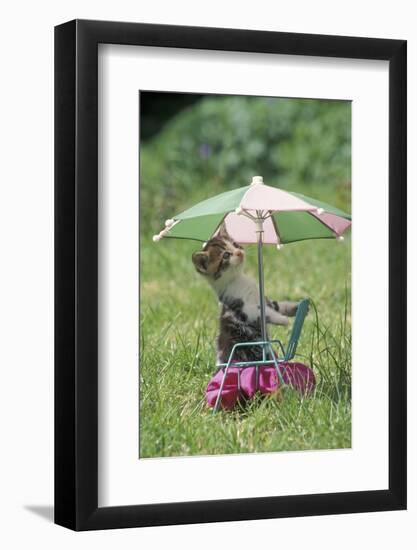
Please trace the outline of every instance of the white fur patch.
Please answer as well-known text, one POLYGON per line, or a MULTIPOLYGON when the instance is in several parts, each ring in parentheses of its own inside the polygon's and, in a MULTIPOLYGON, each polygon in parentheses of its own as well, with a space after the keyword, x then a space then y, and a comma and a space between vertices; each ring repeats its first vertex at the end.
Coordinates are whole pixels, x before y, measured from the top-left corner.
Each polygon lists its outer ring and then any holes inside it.
POLYGON ((223 300, 227 299, 231 301, 235 299, 240 299, 244 302, 243 311, 247 316, 249 322, 256 321, 259 317, 260 313, 259 306, 259 291, 257 283, 253 279, 237 270, 230 269, 219 279, 215 281, 212 281, 212 285, 217 294, 222 297, 223 300))

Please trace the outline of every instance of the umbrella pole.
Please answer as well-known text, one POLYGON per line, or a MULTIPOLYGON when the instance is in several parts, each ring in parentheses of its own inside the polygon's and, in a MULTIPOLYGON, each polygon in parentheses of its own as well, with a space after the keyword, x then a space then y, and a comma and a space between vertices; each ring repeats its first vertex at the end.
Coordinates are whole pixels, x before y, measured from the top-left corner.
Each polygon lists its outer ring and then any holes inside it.
MULTIPOLYGON (((258 242, 258 276, 259 284, 260 306, 260 318, 262 341, 266 342, 267 340, 266 319, 265 312, 264 280, 263 265, 263 218, 257 218, 256 221, 257 226, 258 242)), ((263 359, 264 361, 266 357, 265 350, 265 346, 262 346, 263 359)))

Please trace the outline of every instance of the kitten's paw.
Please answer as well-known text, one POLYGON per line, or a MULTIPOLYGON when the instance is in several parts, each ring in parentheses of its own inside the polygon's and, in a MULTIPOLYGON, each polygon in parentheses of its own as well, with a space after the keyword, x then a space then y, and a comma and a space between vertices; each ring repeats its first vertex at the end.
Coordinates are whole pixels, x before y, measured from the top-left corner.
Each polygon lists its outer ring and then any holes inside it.
POLYGON ((287 316, 292 317, 296 315, 299 304, 299 302, 282 302, 279 304, 280 310, 280 311, 286 315, 287 316))

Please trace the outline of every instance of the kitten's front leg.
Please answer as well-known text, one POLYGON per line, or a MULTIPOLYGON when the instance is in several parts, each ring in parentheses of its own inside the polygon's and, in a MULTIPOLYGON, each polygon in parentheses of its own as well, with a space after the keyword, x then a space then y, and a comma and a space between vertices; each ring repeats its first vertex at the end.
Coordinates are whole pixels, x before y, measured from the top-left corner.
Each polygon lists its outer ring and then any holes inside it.
POLYGON ((286 316, 292 317, 296 315, 299 304, 299 302, 287 301, 282 302, 278 302, 274 301, 273 304, 274 309, 282 314, 286 316))
POLYGON ((277 311, 268 305, 266 307, 266 318, 267 322, 271 324, 278 325, 287 326, 289 322, 289 318, 285 315, 280 312, 277 311))

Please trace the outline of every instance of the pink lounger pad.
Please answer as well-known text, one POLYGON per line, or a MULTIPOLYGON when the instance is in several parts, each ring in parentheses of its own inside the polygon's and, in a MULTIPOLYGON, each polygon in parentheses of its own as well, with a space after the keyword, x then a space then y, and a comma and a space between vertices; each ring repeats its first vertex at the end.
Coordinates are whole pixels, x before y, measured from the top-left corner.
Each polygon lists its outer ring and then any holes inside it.
MULTIPOLYGON (((259 377, 258 390, 256 387, 256 367, 229 367, 222 391, 221 402, 222 409, 232 409, 240 398, 247 399, 252 398, 257 391, 263 394, 268 394, 276 392, 280 385, 280 381, 274 366, 259 366, 259 377), (238 373, 240 370, 240 392, 238 388, 238 373)), ((297 390, 303 395, 309 394, 314 390, 316 383, 316 378, 311 368, 301 363, 295 362, 280 363, 279 368, 285 384, 297 390)), ((214 407, 222 381, 224 374, 224 370, 219 370, 209 383, 206 390, 206 401, 210 407, 214 407)))

